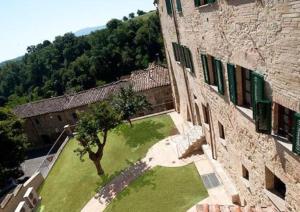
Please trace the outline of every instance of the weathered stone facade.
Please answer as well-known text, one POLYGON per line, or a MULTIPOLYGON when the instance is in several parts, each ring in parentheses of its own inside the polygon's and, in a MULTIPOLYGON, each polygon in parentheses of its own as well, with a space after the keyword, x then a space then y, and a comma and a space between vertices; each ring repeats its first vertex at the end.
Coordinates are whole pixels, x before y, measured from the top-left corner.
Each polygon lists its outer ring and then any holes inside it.
MULTIPOLYGON (((264 76, 266 97, 273 101, 272 115, 273 119, 273 131, 276 126, 276 105, 279 104, 296 112, 300 113, 300 1, 230 0, 218 0, 214 3, 196 7, 193 0, 181 0, 182 12, 177 11, 177 0, 170 1, 174 7, 171 15, 167 13, 166 0, 157 1, 160 17, 175 101, 175 108, 184 118, 202 126, 208 143, 211 147, 215 158, 220 161, 235 183, 239 191, 241 204, 258 205, 264 205, 273 204, 274 200, 267 190, 268 183, 270 179, 267 173, 268 169, 285 184, 286 188, 284 203, 287 211, 300 211, 300 156, 292 152, 292 144, 282 142, 273 135, 257 133, 251 110, 234 105, 230 100, 227 63, 231 63, 258 72, 264 76), (203 65, 201 59, 201 53, 205 53, 221 60, 223 68, 224 84, 225 92, 223 96, 219 94, 216 87, 205 83, 203 65), (174 58, 173 42, 186 46, 190 49, 194 68, 194 73, 187 70, 174 58), (249 172, 249 180, 246 184, 242 174, 242 164, 249 172), (220 139, 220 124, 224 126, 225 139, 220 139), (204 112, 204 105, 207 109, 207 113, 204 112)), ((238 92, 242 88, 237 87, 238 92)))
POLYGON ((62 132, 65 125, 75 125, 77 121, 77 113, 86 111, 90 105, 104 100, 117 92, 120 88, 131 84, 136 92, 145 96, 153 109, 144 111, 137 115, 145 115, 170 110, 174 108, 172 92, 169 76, 168 69, 159 65, 150 64, 149 69, 133 72, 129 79, 122 80, 96 88, 95 88, 70 95, 61 96, 21 105, 14 109, 14 113, 25 121, 24 128, 32 148, 38 148, 45 145, 52 145, 62 132))

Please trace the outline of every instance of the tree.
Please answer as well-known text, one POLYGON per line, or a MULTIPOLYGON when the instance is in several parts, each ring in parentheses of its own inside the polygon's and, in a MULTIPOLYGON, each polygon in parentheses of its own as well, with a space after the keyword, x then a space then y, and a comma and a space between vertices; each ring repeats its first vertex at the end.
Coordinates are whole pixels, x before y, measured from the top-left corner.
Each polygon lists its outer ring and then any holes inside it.
POLYGON ((135 14, 134 13, 130 13, 129 16, 131 19, 135 18, 135 14))
POLYGON ((124 22, 129 20, 128 17, 124 16, 123 19, 124 22))
POLYGON ((118 113, 121 114, 122 119, 128 121, 131 127, 132 125, 131 118, 139 112, 151 108, 150 104, 147 100, 145 96, 136 93, 131 85, 130 87, 125 87, 121 88, 120 92, 114 96, 112 103, 113 106, 118 113))
POLYGON ((140 16, 146 14, 143 10, 137 10, 137 15, 140 16))
POLYGON ((102 167, 100 162, 103 156, 103 151, 107 141, 108 131, 118 126, 121 122, 121 118, 119 114, 111 106, 109 102, 105 101, 92 107, 90 111, 85 113, 79 114, 79 120, 76 128, 76 132, 78 133, 76 137, 79 142, 81 147, 75 150, 79 155, 81 160, 85 154, 88 154, 90 160, 92 160, 97 170, 99 176, 104 174, 104 171, 102 167), (103 138, 101 139, 97 136, 99 135, 103 138))
POLYGON ((0 111, 0 187, 4 185, 6 180, 10 178, 15 178, 19 177, 23 174, 20 169, 20 165, 24 160, 25 156, 26 138, 23 132, 22 126, 22 122, 18 119, 9 111, 7 109, 1 108, 0 111))

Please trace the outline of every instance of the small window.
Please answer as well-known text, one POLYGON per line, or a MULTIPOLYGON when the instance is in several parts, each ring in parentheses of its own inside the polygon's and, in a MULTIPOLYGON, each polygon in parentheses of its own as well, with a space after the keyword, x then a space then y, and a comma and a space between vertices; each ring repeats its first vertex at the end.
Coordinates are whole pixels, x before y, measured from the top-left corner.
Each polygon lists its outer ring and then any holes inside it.
POLYGON ((285 199, 286 191, 286 187, 285 183, 281 180, 275 175, 267 168, 266 169, 266 189, 268 190, 279 197, 283 199, 285 199))
POLYGON ((78 117, 76 113, 72 113, 72 115, 73 119, 77 121, 78 117))
POLYGON ((203 114, 204 116, 203 115, 204 121, 204 123, 209 124, 209 119, 208 110, 206 106, 202 105, 203 114))
POLYGON ((35 122, 38 126, 40 123, 38 119, 36 117, 35 122))
POLYGON ((242 166, 242 177, 247 180, 249 181, 249 172, 247 168, 243 165, 242 166))
POLYGON ((220 138, 225 139, 224 127, 223 126, 220 122, 218 122, 219 130, 219 134, 220 138))
POLYGON ((58 120, 61 121, 62 121, 62 119, 60 115, 57 115, 58 120))
POLYGON ((277 134, 283 137, 287 138, 288 141, 292 142, 293 140, 293 133, 294 119, 295 111, 293 111, 278 104, 278 125, 277 134))

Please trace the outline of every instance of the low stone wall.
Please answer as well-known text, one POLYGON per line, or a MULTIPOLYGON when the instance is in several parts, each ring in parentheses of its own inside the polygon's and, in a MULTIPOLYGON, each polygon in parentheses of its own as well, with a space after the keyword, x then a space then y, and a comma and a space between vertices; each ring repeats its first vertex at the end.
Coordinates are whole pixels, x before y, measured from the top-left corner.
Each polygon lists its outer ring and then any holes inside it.
POLYGON ((44 180, 44 178, 40 172, 37 172, 23 184, 17 186, 13 192, 7 195, 3 201, 1 203, 0 208, 0 212, 11 212, 15 210, 20 202, 23 201, 23 197, 26 192, 28 188, 32 187, 36 190, 37 190, 44 180))

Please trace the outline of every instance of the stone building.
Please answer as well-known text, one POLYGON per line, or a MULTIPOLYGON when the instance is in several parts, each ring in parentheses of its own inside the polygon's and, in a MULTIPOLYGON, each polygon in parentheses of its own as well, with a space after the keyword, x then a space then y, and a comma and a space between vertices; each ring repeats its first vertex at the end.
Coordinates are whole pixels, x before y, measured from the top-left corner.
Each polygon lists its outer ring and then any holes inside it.
POLYGON ((162 66, 151 64, 147 69, 133 72, 129 78, 130 79, 125 79, 109 84, 70 95, 67 95, 41 100, 18 106, 14 109, 14 113, 19 117, 25 119, 24 128, 32 147, 33 148, 45 145, 51 145, 58 137, 63 130, 65 125, 74 125, 77 121, 77 112, 86 110, 89 105, 102 101, 118 91, 122 87, 132 85, 135 91, 144 95, 152 106, 151 110, 142 112, 138 115, 144 115, 163 111, 173 109, 173 99, 168 70, 162 66))
POLYGON ((235 202, 244 205, 267 205, 271 204, 281 210, 300 212, 300 75, 300 1, 288 0, 284 1, 264 0, 156 0, 160 17, 166 52, 171 78, 176 110, 185 120, 201 127, 207 142, 203 147, 207 154, 215 163, 219 163, 226 174, 236 189, 238 198, 232 198, 235 202))

